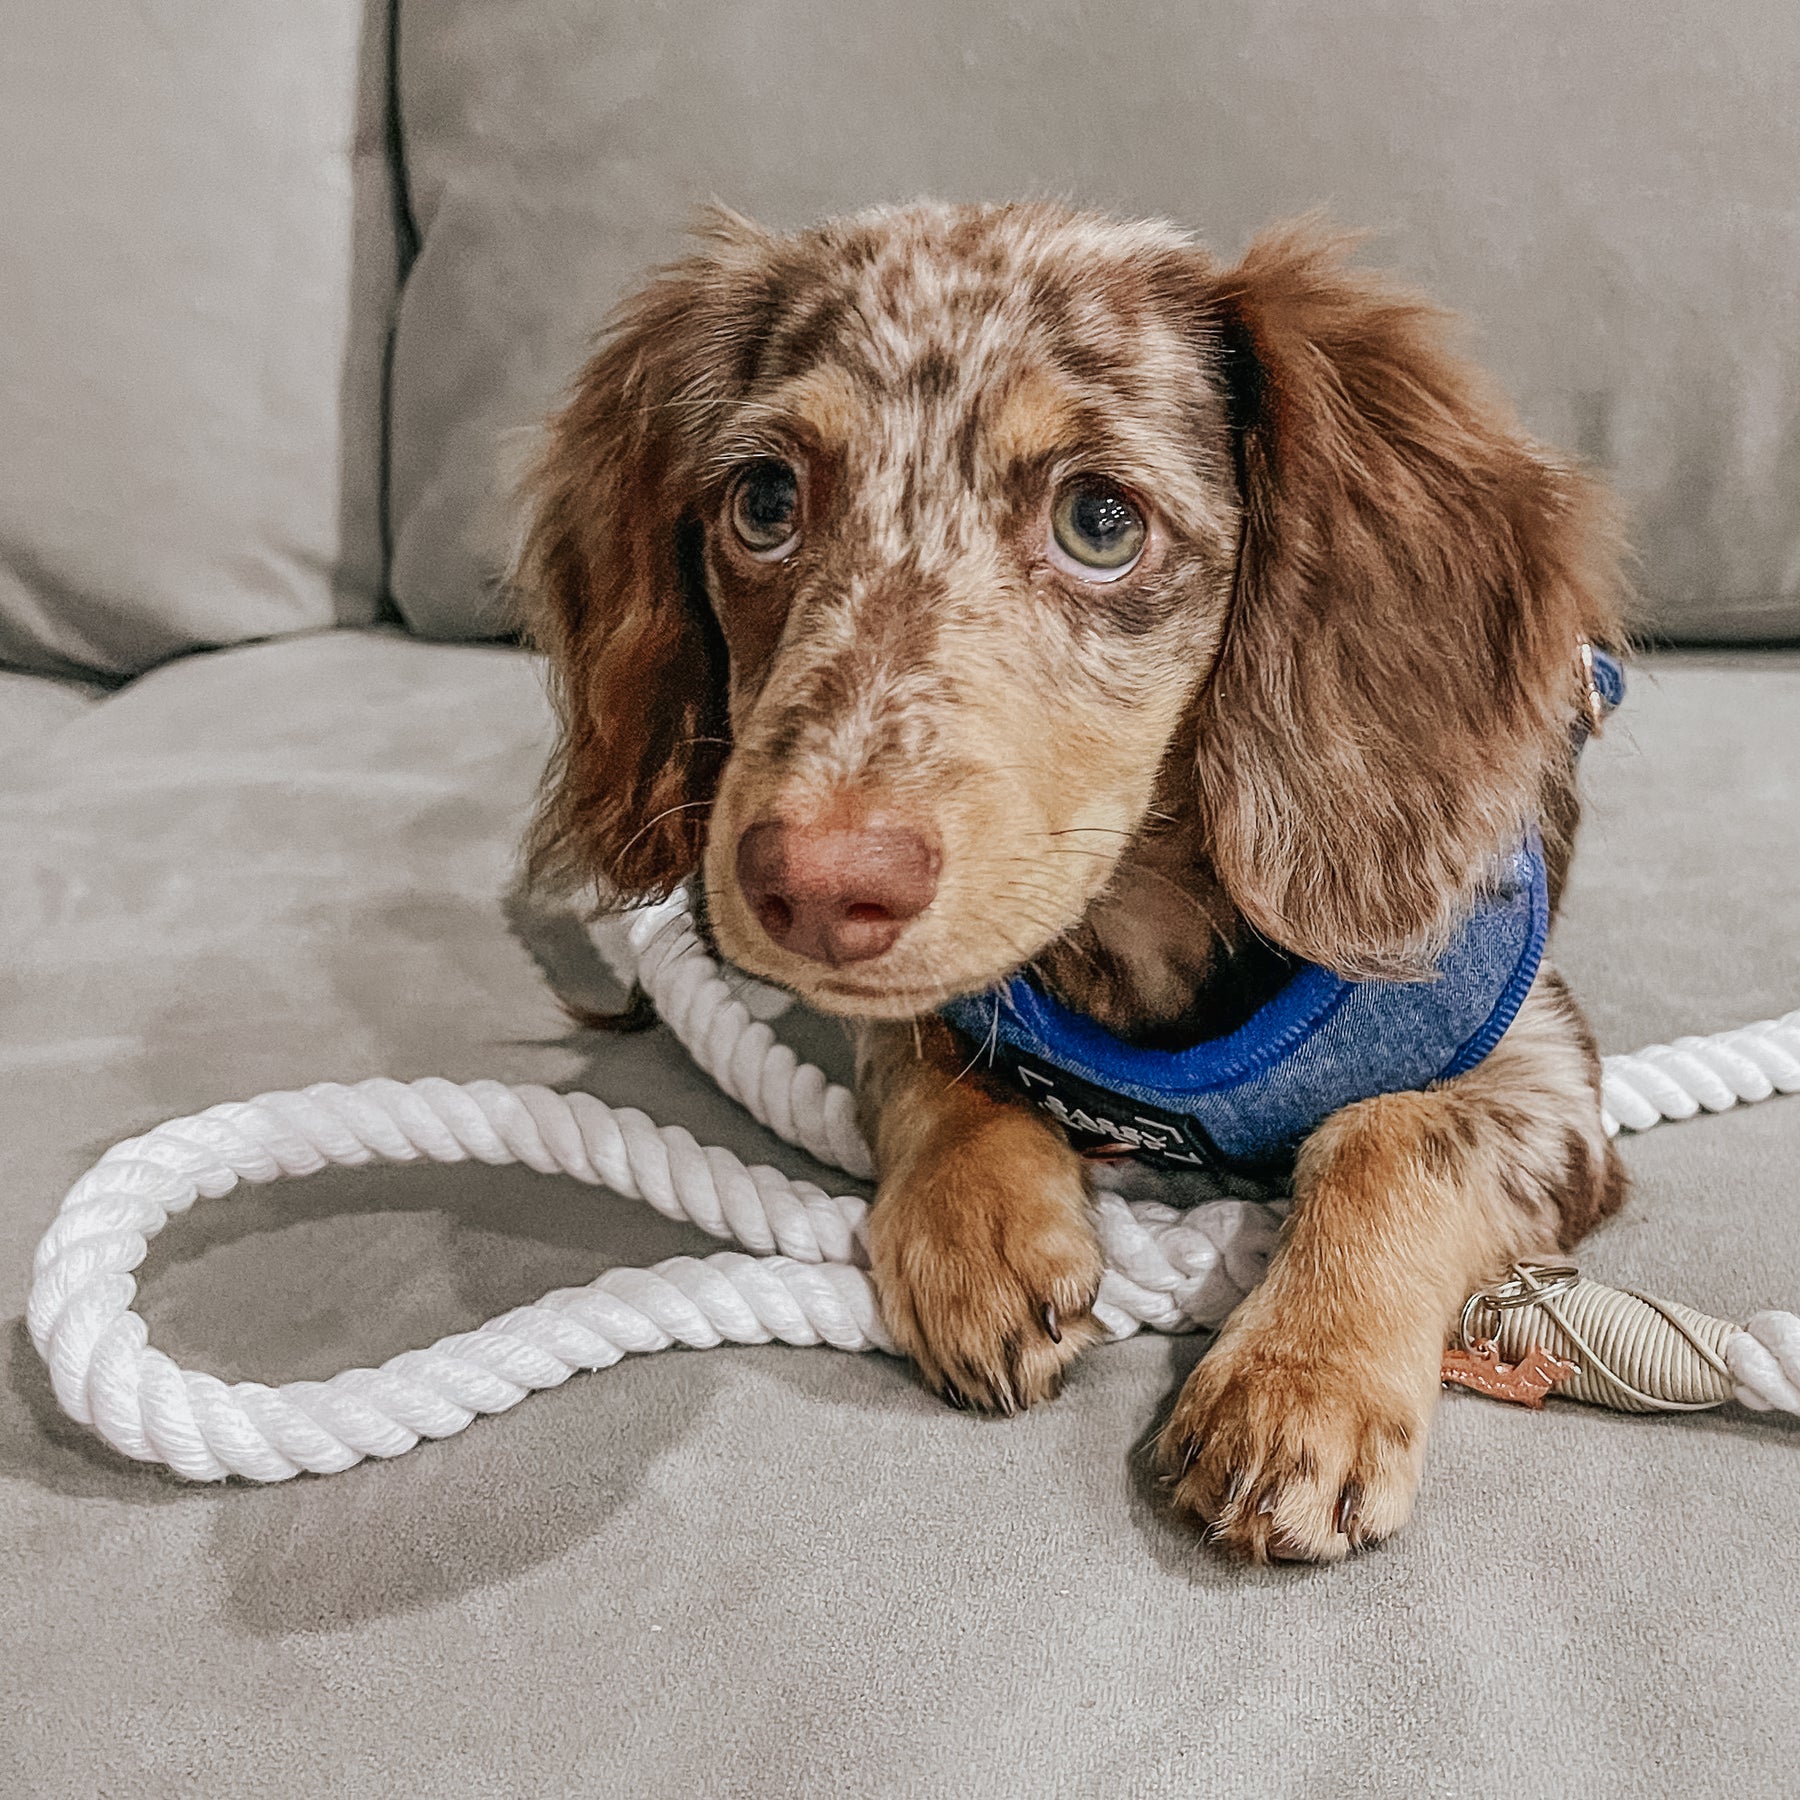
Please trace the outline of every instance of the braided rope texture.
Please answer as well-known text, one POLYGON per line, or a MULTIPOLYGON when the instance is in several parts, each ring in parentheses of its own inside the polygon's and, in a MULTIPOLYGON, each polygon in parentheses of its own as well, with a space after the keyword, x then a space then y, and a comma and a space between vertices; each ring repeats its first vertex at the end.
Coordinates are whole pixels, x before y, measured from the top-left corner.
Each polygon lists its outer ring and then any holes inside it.
POLYGON ((866 1181, 874 1177, 873 1159, 855 1121, 854 1096, 848 1088, 830 1081, 817 1065, 801 1063, 791 1048, 780 1041, 764 1018, 754 1017, 749 1003, 770 991, 753 987, 747 998, 733 993, 716 962, 701 945, 690 922, 684 889, 668 900, 639 910, 630 920, 625 957, 615 964, 615 972, 630 972, 650 997, 658 1013, 701 1068, 764 1127, 825 1163, 866 1181))
POLYGON ((1780 1094, 1800 1094, 1800 1009, 1779 1018, 1760 1021, 1706 1037, 1684 1036, 1668 1044, 1603 1059, 1603 1109, 1609 1135, 1621 1130, 1644 1131, 1660 1123, 1691 1118, 1702 1110, 1715 1113, 1780 1094))
MULTIPOLYGON (((400 1454, 586 1370, 671 1347, 774 1342, 892 1350, 866 1270, 863 1198, 835 1195, 583 1093, 434 1079, 326 1084, 213 1107, 114 1146, 72 1187, 38 1249, 27 1323, 62 1408, 128 1457, 162 1463, 189 1479, 277 1481, 400 1454), (149 1344, 132 1274, 169 1218, 236 1187, 376 1161, 457 1163, 472 1158, 600 1184, 751 1251, 669 1259, 647 1269, 617 1269, 419 1349, 318 1382, 233 1383, 183 1368, 149 1344)), ((631 916, 622 942, 601 945, 619 973, 637 979, 699 1065, 775 1134, 855 1176, 873 1174, 849 1092, 777 1040, 767 1021, 780 1004, 768 989, 734 992, 693 934, 681 895, 631 916)), ((1111 1337, 1216 1327, 1263 1275, 1283 1217, 1279 1205, 1231 1197, 1182 1209, 1100 1191, 1094 1217, 1107 1265, 1094 1313, 1111 1337)), ((1767 1093, 1800 1091, 1800 1012, 1785 1020, 1608 1060, 1606 1107, 1631 1130, 1767 1093)), ((1729 1336, 1724 1351, 1746 1405, 1800 1412, 1800 1319, 1766 1312, 1729 1336)))
MULTIPOLYGON (((237 1475, 264 1482, 342 1470, 369 1456, 392 1457, 586 1370, 671 1347, 767 1342, 890 1350, 861 1254, 866 1201, 798 1181, 586 1094, 431 1078, 311 1087, 213 1107, 116 1145, 72 1188, 38 1249, 27 1323, 62 1407, 127 1456, 162 1463, 194 1481, 237 1475), (471 1158, 599 1184, 759 1253, 670 1258, 648 1269, 617 1269, 372 1368, 274 1387, 182 1369, 149 1343, 132 1274, 169 1218, 235 1187, 378 1160, 460 1162, 471 1158)), ((1110 1263, 1096 1310, 1111 1336, 1218 1324, 1262 1273, 1278 1227, 1273 1209, 1228 1199, 1189 1211, 1100 1195, 1096 1215, 1110 1263)))

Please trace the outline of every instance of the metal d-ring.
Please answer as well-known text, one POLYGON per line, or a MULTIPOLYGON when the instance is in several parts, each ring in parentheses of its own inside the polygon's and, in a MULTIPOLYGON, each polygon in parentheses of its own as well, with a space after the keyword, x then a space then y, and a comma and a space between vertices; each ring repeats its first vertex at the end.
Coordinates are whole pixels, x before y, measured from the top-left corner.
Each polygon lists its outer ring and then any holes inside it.
POLYGON ((1478 1338, 1471 1335, 1477 1307, 1490 1307, 1495 1315, 1494 1330, 1497 1335, 1500 1314, 1556 1298, 1573 1290, 1580 1281, 1580 1271, 1576 1265, 1522 1261, 1514 1263, 1510 1274, 1494 1287, 1471 1294, 1465 1302, 1460 1316, 1459 1335, 1462 1348, 1473 1351, 1478 1345, 1492 1342, 1492 1335, 1484 1334, 1478 1338))

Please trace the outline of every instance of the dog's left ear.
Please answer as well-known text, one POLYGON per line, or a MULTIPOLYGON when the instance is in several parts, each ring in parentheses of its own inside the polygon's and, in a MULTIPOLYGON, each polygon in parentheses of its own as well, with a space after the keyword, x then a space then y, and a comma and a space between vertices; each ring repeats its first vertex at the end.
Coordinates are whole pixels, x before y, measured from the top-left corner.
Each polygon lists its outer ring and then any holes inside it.
POLYGON ((693 486, 710 430, 745 380, 767 306, 769 238, 747 222, 719 211, 704 223, 705 247, 627 301, 545 433, 540 455, 525 481, 526 520, 512 581, 531 639, 546 653, 561 729, 527 845, 530 876, 547 887, 592 890, 606 903, 665 895, 698 867, 716 780, 729 751, 726 650, 705 589, 693 486))
POLYGON ((1216 867, 1234 901, 1257 930, 1280 946, 1351 977, 1419 972, 1442 947, 1497 857, 1515 845, 1568 758, 1580 688, 1579 642, 1617 642, 1618 544, 1608 505, 1596 484, 1531 443, 1477 372, 1443 348, 1442 316, 1418 299, 1346 266, 1343 244, 1302 225, 1258 238, 1236 269, 1210 275, 1206 302, 1236 423, 1245 524, 1230 623, 1200 706, 1197 774, 1216 867))

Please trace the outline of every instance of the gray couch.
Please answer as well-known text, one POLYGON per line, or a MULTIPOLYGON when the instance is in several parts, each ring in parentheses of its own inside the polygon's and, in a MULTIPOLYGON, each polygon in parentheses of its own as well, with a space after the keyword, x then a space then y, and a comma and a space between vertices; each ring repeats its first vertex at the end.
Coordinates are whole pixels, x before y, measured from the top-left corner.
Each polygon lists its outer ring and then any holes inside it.
MULTIPOLYGON (((1736 1412, 1669 1420, 1446 1399, 1415 1524, 1387 1550, 1326 1573, 1225 1567, 1160 1516, 1142 1443, 1203 1343, 1146 1337, 1093 1354, 1055 1405, 1002 1424, 942 1409, 891 1360, 776 1348, 660 1355, 579 1380, 396 1462, 270 1488, 195 1488, 121 1459, 59 1415, 21 1322, 32 1248, 66 1186, 112 1141, 221 1099, 328 1078, 438 1073, 580 1086, 815 1177, 692 1072, 671 1042, 571 1033, 544 978, 597 998, 605 983, 579 937, 502 904, 548 724, 534 661, 493 641, 507 435, 553 396, 603 309, 708 192, 779 222, 902 193, 1060 191, 1187 218, 1227 248, 1262 218, 1321 200, 1466 313, 1534 425, 1606 463, 1634 508, 1649 632, 1627 708, 1588 757, 1589 827, 1555 948, 1612 1051, 1800 1005, 1800 653, 1800 423, 1797 28, 1785 5, 1311 5, 968 8, 442 0, 279 9, 75 3, 10 20, 0 88, 7 333, 0 335, 0 1226, 0 1641, 8 1646, 0 1791, 27 1795, 1792 1794, 1800 1732, 1800 1431, 1736 1412)), ((156 1340, 185 1364, 279 1380, 374 1361, 606 1268, 714 1246, 628 1202, 514 1169, 342 1171, 202 1205, 153 1244, 139 1298, 156 1340)), ((1626 1144, 1633 1198, 1583 1253, 1592 1271, 1732 1316, 1800 1299, 1800 1098, 1666 1128, 1626 1144)))

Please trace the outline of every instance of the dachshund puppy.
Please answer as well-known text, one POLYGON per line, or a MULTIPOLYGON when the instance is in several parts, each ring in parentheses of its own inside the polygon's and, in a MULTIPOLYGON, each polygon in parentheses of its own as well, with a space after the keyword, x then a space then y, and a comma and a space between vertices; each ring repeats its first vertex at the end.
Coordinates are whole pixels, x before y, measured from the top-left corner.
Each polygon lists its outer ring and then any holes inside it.
MULTIPOLYGON (((869 1243, 884 1313, 927 1384, 956 1404, 1006 1412, 1054 1395, 1070 1362, 1101 1335, 1090 1311, 1101 1272, 1084 1162, 1062 1125, 989 1064, 952 1003, 1022 981, 1131 1057, 1232 1041, 1305 980, 1347 994, 1426 995, 1521 843, 1542 847, 1536 876, 1552 907, 1570 859, 1586 648, 1618 642, 1617 546, 1608 506, 1591 481, 1524 436, 1499 396, 1443 346, 1440 316, 1417 298, 1346 266, 1343 246, 1308 226, 1271 231, 1227 267, 1177 231, 1045 205, 912 205, 780 236, 719 214, 698 252, 628 302, 547 433, 517 580, 553 672, 563 730, 529 846, 536 876, 619 902, 691 882, 716 946, 740 967, 854 1023, 861 1112, 880 1172, 869 1243)), ((1285 1145, 1297 1204, 1270 1269, 1191 1376, 1158 1445, 1176 1506, 1246 1557, 1330 1560, 1394 1532, 1410 1512, 1448 1331, 1466 1294, 1515 1259, 1569 1244, 1622 1200, 1622 1173, 1602 1127, 1596 1047, 1556 974, 1531 959, 1495 1034, 1447 1075, 1400 1088, 1377 1076, 1285 1145)))

